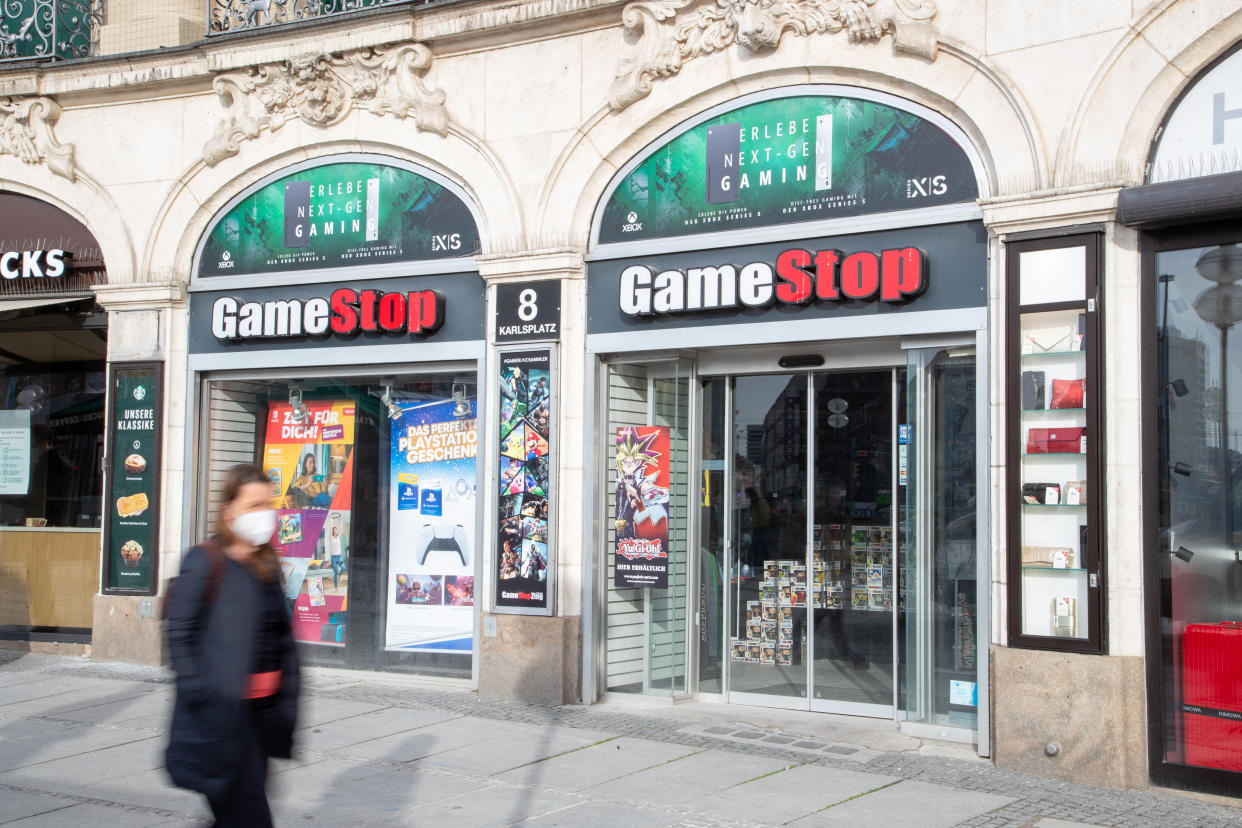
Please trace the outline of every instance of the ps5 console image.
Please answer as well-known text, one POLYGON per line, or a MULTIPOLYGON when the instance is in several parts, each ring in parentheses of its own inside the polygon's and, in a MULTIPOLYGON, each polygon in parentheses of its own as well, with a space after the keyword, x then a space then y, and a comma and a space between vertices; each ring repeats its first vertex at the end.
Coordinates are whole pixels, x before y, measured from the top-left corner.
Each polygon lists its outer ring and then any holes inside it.
POLYGON ((424 565, 429 554, 433 552, 451 552, 457 554, 463 566, 469 566, 470 560, 470 554, 465 528, 459 524, 452 528, 451 533, 446 533, 443 525, 438 527, 432 524, 425 524, 419 531, 416 548, 422 550, 418 558, 420 566, 424 565))

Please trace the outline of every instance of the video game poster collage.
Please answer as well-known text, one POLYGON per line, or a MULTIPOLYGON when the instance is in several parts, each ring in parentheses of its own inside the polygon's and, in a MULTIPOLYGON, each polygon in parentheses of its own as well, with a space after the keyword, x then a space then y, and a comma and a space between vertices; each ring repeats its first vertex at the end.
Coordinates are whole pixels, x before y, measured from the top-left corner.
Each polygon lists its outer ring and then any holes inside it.
POLYGON ((552 496, 550 472, 551 467, 550 430, 552 399, 551 351, 502 352, 499 356, 500 411, 499 416, 499 461, 500 479, 496 606, 545 610, 550 606, 548 593, 550 500, 552 496))

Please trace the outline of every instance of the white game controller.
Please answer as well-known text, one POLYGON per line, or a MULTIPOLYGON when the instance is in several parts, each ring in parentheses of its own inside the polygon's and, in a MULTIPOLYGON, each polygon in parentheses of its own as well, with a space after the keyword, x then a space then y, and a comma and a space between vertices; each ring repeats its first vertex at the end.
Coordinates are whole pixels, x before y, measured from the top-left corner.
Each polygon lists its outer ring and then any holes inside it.
POLYGON ((451 536, 442 536, 437 534, 434 526, 426 523, 419 531, 416 548, 421 548, 421 553, 419 557, 419 566, 424 565, 430 552, 456 552, 463 566, 470 566, 470 553, 466 533, 463 526, 459 524, 453 528, 451 536))

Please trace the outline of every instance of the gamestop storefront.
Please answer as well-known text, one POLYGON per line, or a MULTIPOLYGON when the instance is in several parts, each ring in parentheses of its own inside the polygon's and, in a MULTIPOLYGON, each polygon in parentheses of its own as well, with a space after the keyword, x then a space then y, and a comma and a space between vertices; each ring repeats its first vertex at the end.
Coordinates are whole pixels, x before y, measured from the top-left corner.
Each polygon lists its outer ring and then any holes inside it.
POLYGON ((591 543, 593 597, 587 631, 588 699, 612 693, 715 697, 729 702, 890 718, 986 747, 988 560, 986 516, 975 508, 986 488, 987 236, 976 202, 985 184, 977 154, 960 130, 937 113, 890 96, 848 87, 796 87, 743 98, 702 114, 655 141, 616 176, 597 210, 588 273, 588 351, 596 370, 594 478, 586 507, 603 518, 591 543))
POLYGON ((468 678, 473 674, 477 557, 475 539, 479 535, 477 429, 480 413, 478 370, 484 351, 484 286, 472 259, 480 248, 476 211, 459 189, 441 176, 387 157, 354 155, 328 158, 284 170, 251 186, 217 214, 199 245, 192 289, 189 340, 190 395, 186 449, 196 473, 187 495, 187 543, 214 531, 223 477, 234 463, 256 462, 268 473, 279 518, 275 539, 296 637, 312 663, 395 670, 468 678))

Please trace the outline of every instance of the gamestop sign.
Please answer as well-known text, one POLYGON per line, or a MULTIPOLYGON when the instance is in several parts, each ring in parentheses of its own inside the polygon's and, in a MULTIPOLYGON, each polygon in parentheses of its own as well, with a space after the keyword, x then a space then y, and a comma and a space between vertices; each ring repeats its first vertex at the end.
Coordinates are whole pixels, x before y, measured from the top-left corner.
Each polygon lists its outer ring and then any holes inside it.
POLYGON ((621 271, 619 282, 619 308, 624 315, 634 317, 775 306, 876 300, 897 304, 906 302, 924 292, 928 285, 928 256, 915 246, 845 253, 839 250, 795 247, 781 251, 771 260, 757 260, 739 265, 729 264, 694 266, 682 269, 659 269, 642 264, 631 264, 621 271))
POLYGON ((436 290, 389 292, 373 289, 338 288, 328 296, 250 301, 227 295, 216 298, 211 307, 211 333, 217 340, 228 341, 306 337, 348 336, 364 333, 406 334, 413 336, 427 336, 439 329, 444 322, 445 304, 443 296, 436 290))

